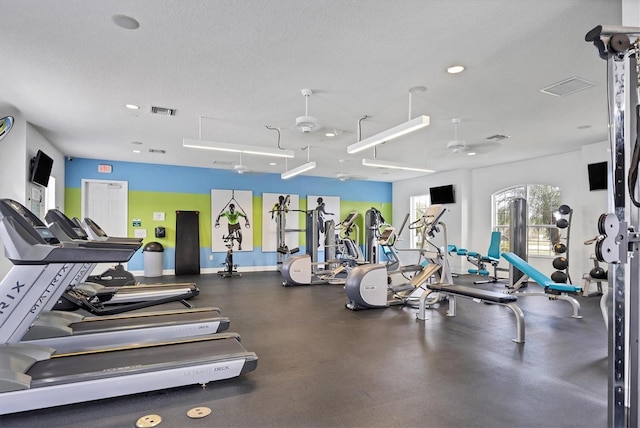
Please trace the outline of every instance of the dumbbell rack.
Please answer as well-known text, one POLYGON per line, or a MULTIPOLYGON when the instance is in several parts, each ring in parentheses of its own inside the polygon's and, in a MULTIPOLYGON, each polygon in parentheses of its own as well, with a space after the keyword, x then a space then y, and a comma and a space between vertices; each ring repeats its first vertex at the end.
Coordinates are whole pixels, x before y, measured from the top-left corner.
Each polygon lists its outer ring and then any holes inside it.
POLYGON ((562 205, 557 209, 561 217, 557 219, 556 224, 560 232, 560 237, 558 243, 555 243, 553 247, 556 257, 553 262, 556 272, 560 272, 567 276, 565 283, 572 284, 572 282, 569 271, 570 262, 569 255, 569 249, 571 222, 573 210, 567 205, 562 205), (556 264, 561 261, 563 257, 566 261, 566 267, 563 269, 556 268, 556 264), (565 230, 565 236, 562 238, 562 231, 565 230), (561 243, 564 239, 564 244, 561 243), (559 255, 564 254, 564 257, 559 255))
MULTIPOLYGON (((603 283, 607 284, 608 280, 607 278, 596 278, 592 277, 590 272, 583 274, 583 290, 582 294, 584 297, 601 296, 603 293, 603 288, 602 290, 603 283), (595 282, 597 286, 596 291, 591 292, 591 284, 595 282)), ((593 260, 594 268, 598 268, 601 267, 597 258, 593 253, 590 258, 593 260)))

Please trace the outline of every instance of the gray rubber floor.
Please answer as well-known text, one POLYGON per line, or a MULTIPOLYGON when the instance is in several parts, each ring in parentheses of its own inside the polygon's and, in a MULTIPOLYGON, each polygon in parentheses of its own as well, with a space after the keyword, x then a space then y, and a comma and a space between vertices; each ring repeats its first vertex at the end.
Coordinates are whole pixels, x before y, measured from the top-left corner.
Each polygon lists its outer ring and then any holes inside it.
MULTIPOLYGON (((607 332, 598 306, 599 297, 579 298, 584 319, 571 319, 572 309, 568 302, 550 301, 543 297, 520 297, 518 303, 525 313, 526 344, 515 344, 515 319, 508 308, 459 299, 456 318, 445 317, 446 303, 430 310, 428 321, 416 321, 416 309, 401 307, 353 312, 344 308, 346 298, 342 286, 282 287, 277 272, 243 274, 241 278, 224 279, 212 274, 193 277, 163 277, 162 281, 196 281, 202 294, 191 301, 198 306, 219 306, 231 320, 231 331, 241 334, 244 347, 258 354, 258 369, 241 377, 208 385, 204 390, 198 385, 16 414, 0 417, 1 427, 133 427, 140 417, 154 413, 162 417, 161 427, 571 427, 606 427, 607 387, 607 332), (213 413, 202 419, 188 419, 187 410, 201 406, 211 407, 213 413)), ((504 291, 501 284, 488 286, 504 291)), ((530 290, 540 291, 534 283, 530 290)))

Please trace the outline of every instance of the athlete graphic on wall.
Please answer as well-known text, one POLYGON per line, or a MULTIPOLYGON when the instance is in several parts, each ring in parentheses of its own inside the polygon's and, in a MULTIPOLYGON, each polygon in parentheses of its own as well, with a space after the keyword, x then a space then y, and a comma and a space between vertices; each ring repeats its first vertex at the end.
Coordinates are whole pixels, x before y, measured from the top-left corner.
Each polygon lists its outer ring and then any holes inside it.
POLYGON ((234 242, 235 240, 238 245, 238 251, 242 250, 242 244, 243 238, 242 229, 240 224, 241 218, 244 218, 244 224, 245 228, 250 228, 250 224, 249 219, 245 212, 239 206, 236 206, 237 202, 232 196, 232 198, 219 214, 216 218, 214 226, 216 228, 220 228, 220 220, 223 216, 227 219, 228 227, 228 234, 223 236, 222 238, 228 248, 233 250, 234 242))

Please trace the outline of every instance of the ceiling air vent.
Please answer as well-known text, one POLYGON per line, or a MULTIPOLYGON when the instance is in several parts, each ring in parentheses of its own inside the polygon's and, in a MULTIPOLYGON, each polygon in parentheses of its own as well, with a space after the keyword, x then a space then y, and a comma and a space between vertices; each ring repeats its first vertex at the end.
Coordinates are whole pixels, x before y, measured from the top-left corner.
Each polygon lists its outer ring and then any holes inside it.
POLYGON ((586 80, 576 77, 572 77, 570 78, 556 83, 540 90, 542 92, 554 96, 561 97, 572 94, 591 87, 595 86, 595 83, 590 82, 586 80))
POLYGON ((149 149, 149 153, 161 154, 165 154, 166 152, 166 150, 160 149, 149 149))
POLYGON ((164 108, 166 107, 151 106, 151 113, 154 114, 170 116, 175 116, 176 112, 176 109, 164 108))
POLYGON ((214 165, 226 166, 230 166, 233 165, 233 162, 229 161, 225 161, 215 160, 211 163, 214 165))
POLYGON ((496 134, 486 138, 487 140, 500 141, 510 138, 510 136, 501 134, 496 134))

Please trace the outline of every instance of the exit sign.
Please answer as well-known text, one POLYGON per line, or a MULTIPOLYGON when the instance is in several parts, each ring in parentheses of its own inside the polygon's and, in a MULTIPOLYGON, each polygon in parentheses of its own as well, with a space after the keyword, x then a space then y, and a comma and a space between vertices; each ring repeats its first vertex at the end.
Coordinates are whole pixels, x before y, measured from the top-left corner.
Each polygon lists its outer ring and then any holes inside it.
POLYGON ((98 167, 98 172, 100 173, 104 173, 108 174, 112 173, 112 165, 103 164, 99 164, 98 167))

